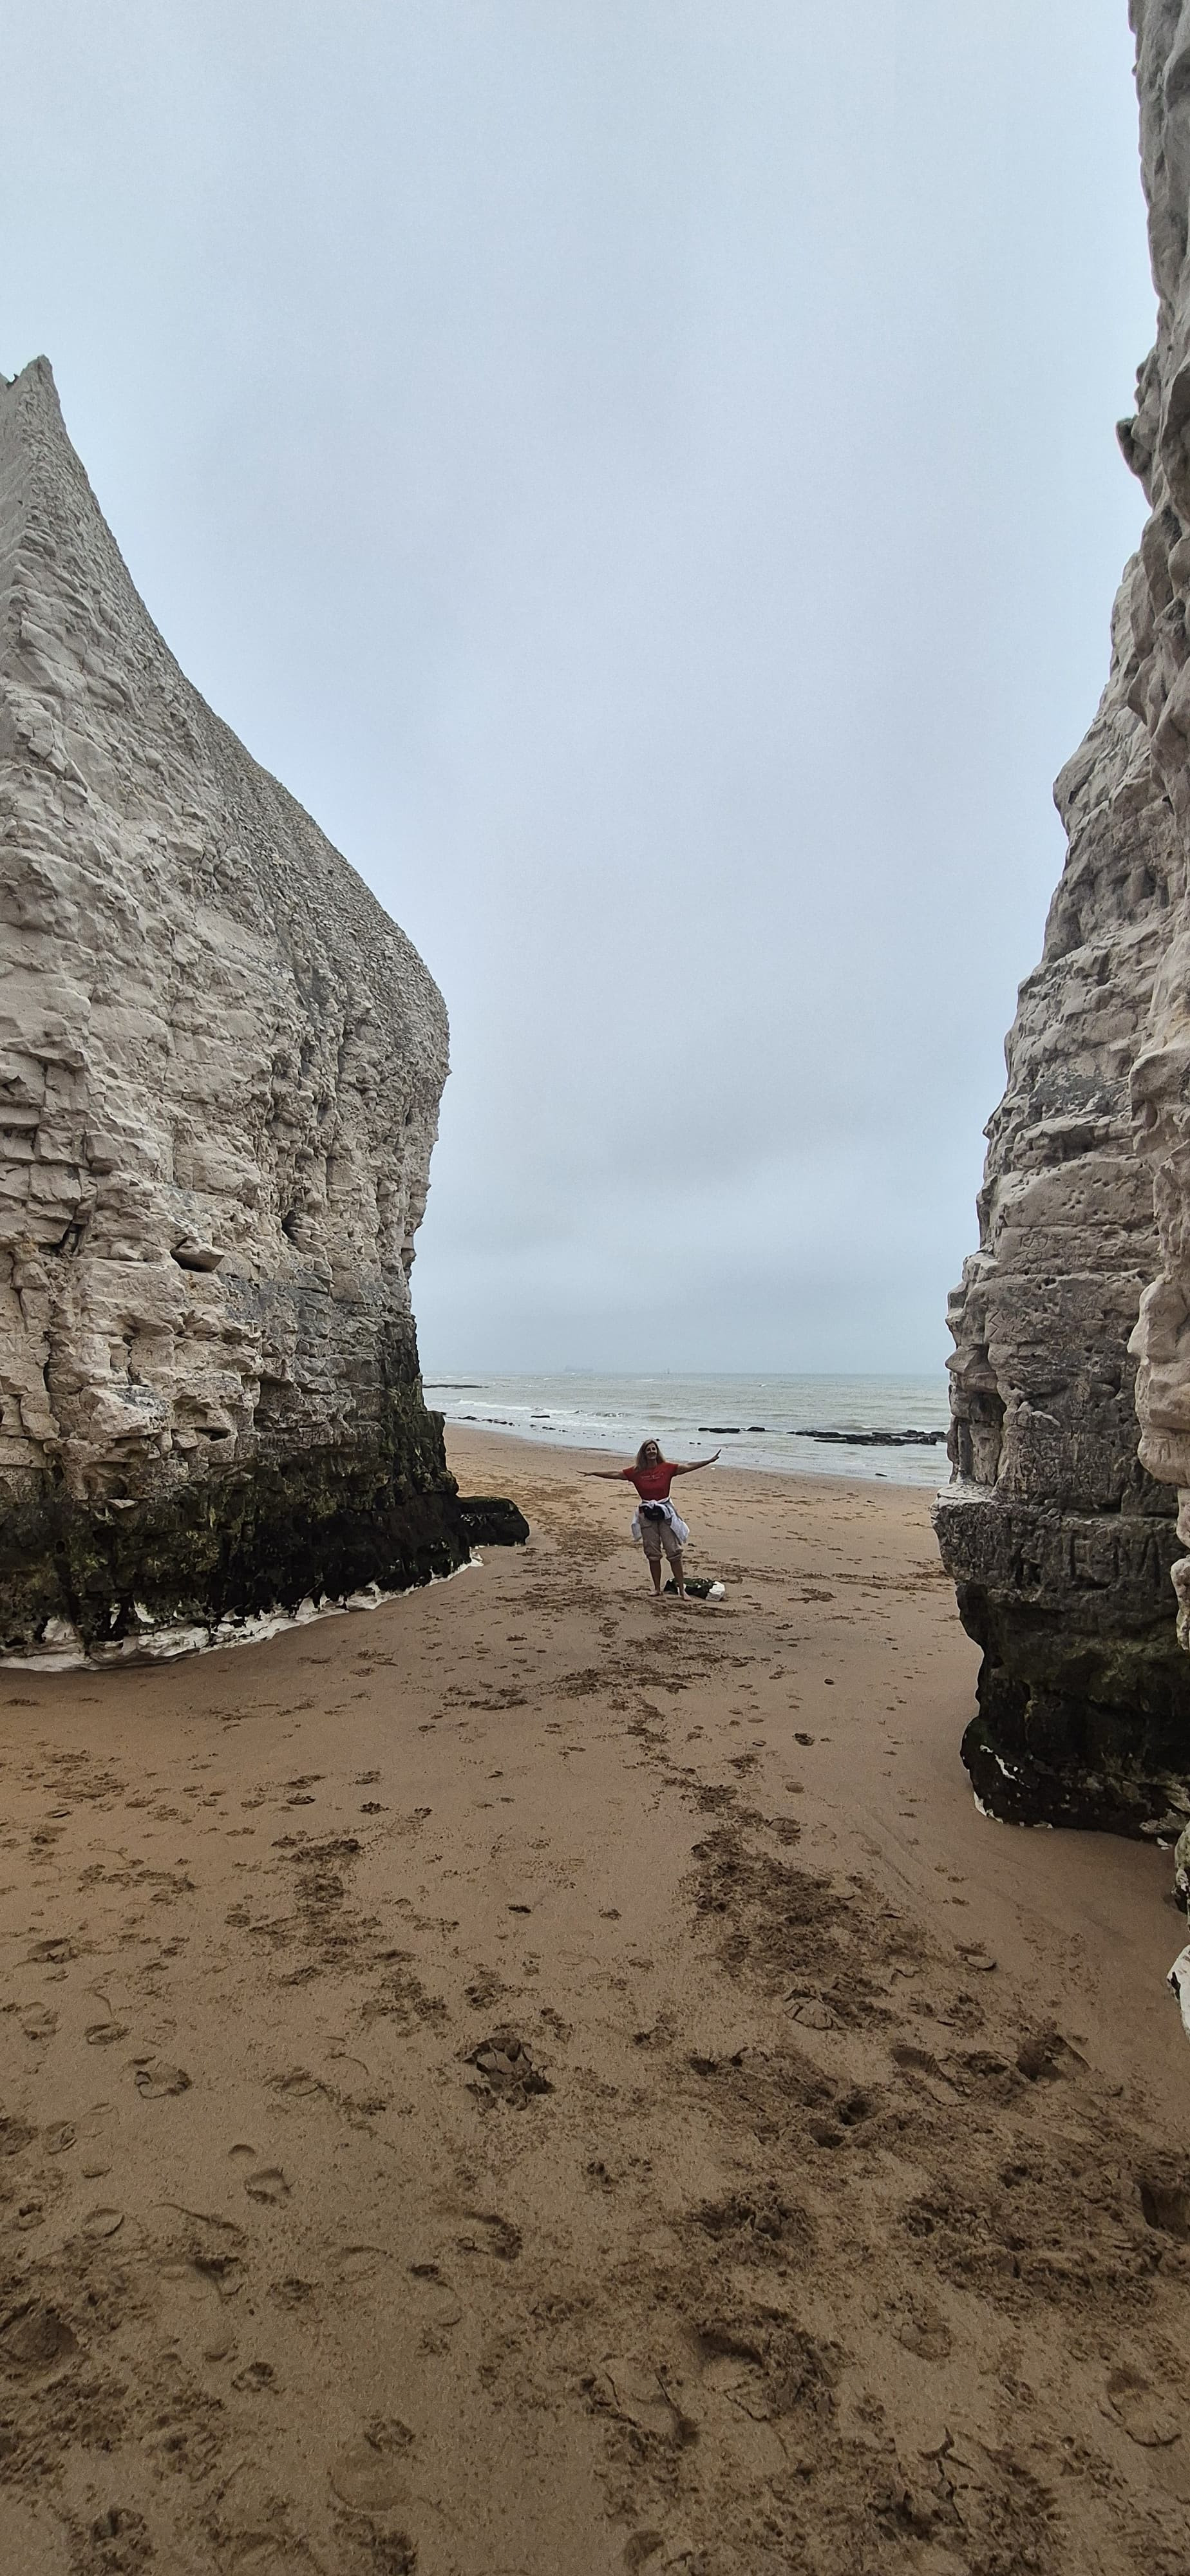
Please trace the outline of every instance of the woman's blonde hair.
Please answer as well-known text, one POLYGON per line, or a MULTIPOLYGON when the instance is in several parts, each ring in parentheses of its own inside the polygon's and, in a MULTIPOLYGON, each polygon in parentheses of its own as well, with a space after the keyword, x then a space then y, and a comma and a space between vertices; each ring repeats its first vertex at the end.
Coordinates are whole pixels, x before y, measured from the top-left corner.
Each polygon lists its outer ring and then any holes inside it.
POLYGON ((656 1464, 665 1464, 664 1456, 659 1442, 654 1438, 650 1437, 643 1442, 638 1449, 635 1463, 638 1470, 642 1469, 646 1463, 645 1453, 649 1448, 656 1451, 656 1464))

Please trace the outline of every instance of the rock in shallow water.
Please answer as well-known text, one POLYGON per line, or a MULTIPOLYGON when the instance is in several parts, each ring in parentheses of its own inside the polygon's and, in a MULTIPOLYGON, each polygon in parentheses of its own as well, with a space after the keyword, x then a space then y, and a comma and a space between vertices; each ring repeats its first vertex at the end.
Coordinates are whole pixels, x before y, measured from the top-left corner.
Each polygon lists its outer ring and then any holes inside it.
POLYGON ((63 427, 49 366, 38 360, 0 392, 0 872, 4 917, 0 994, 0 1650, 94 1649, 168 1629, 196 1644, 220 1621, 448 1573, 468 1558, 470 1540, 445 1463, 441 1419, 423 1406, 408 1281, 447 1065, 446 1011, 432 980, 405 936, 301 808, 249 755, 186 681, 140 602, 63 427))

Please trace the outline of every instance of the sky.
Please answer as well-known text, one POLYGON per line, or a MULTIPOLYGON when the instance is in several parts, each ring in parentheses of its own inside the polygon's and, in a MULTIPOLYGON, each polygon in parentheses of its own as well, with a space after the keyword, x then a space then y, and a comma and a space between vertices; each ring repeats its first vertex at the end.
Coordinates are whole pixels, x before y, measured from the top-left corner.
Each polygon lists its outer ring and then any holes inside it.
POLYGON ((255 755, 301 799, 415 941, 448 1000, 453 1058, 413 1283, 425 1370, 935 1370, 945 1361, 945 1297, 976 1237, 973 1201, 1018 983, 1035 963, 1064 848, 1049 785, 1088 724, 1106 674, 1111 596, 1144 514, 1113 437, 1154 330, 1124 0, 502 0, 6 0, 0 43, 5 112, 0 370, 50 356, 69 429, 143 597, 187 673, 255 755))

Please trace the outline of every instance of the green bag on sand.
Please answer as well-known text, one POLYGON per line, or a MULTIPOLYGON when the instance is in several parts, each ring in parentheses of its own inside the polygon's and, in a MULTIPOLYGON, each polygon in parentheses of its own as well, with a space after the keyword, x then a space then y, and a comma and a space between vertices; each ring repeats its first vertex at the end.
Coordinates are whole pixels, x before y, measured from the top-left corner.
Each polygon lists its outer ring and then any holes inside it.
MULTIPOLYGON (((725 1586, 720 1582, 705 1578, 687 1578, 684 1587, 687 1594, 693 1597, 706 1600, 717 1600, 725 1597, 725 1586)), ((677 1593, 676 1581, 671 1577, 667 1581, 664 1587, 666 1593, 677 1593)))

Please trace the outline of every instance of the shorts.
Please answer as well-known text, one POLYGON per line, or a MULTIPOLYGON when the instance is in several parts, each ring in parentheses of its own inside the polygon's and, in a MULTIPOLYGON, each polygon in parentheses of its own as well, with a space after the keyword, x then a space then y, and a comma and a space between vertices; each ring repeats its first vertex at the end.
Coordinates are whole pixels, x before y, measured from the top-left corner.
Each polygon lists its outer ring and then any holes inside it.
POLYGON ((678 1537, 670 1521, 665 1518, 654 1520, 646 1516, 643 1508, 638 1515, 641 1543, 646 1558, 652 1563, 660 1563, 663 1546, 667 1557, 672 1564, 681 1554, 683 1543, 678 1537))

